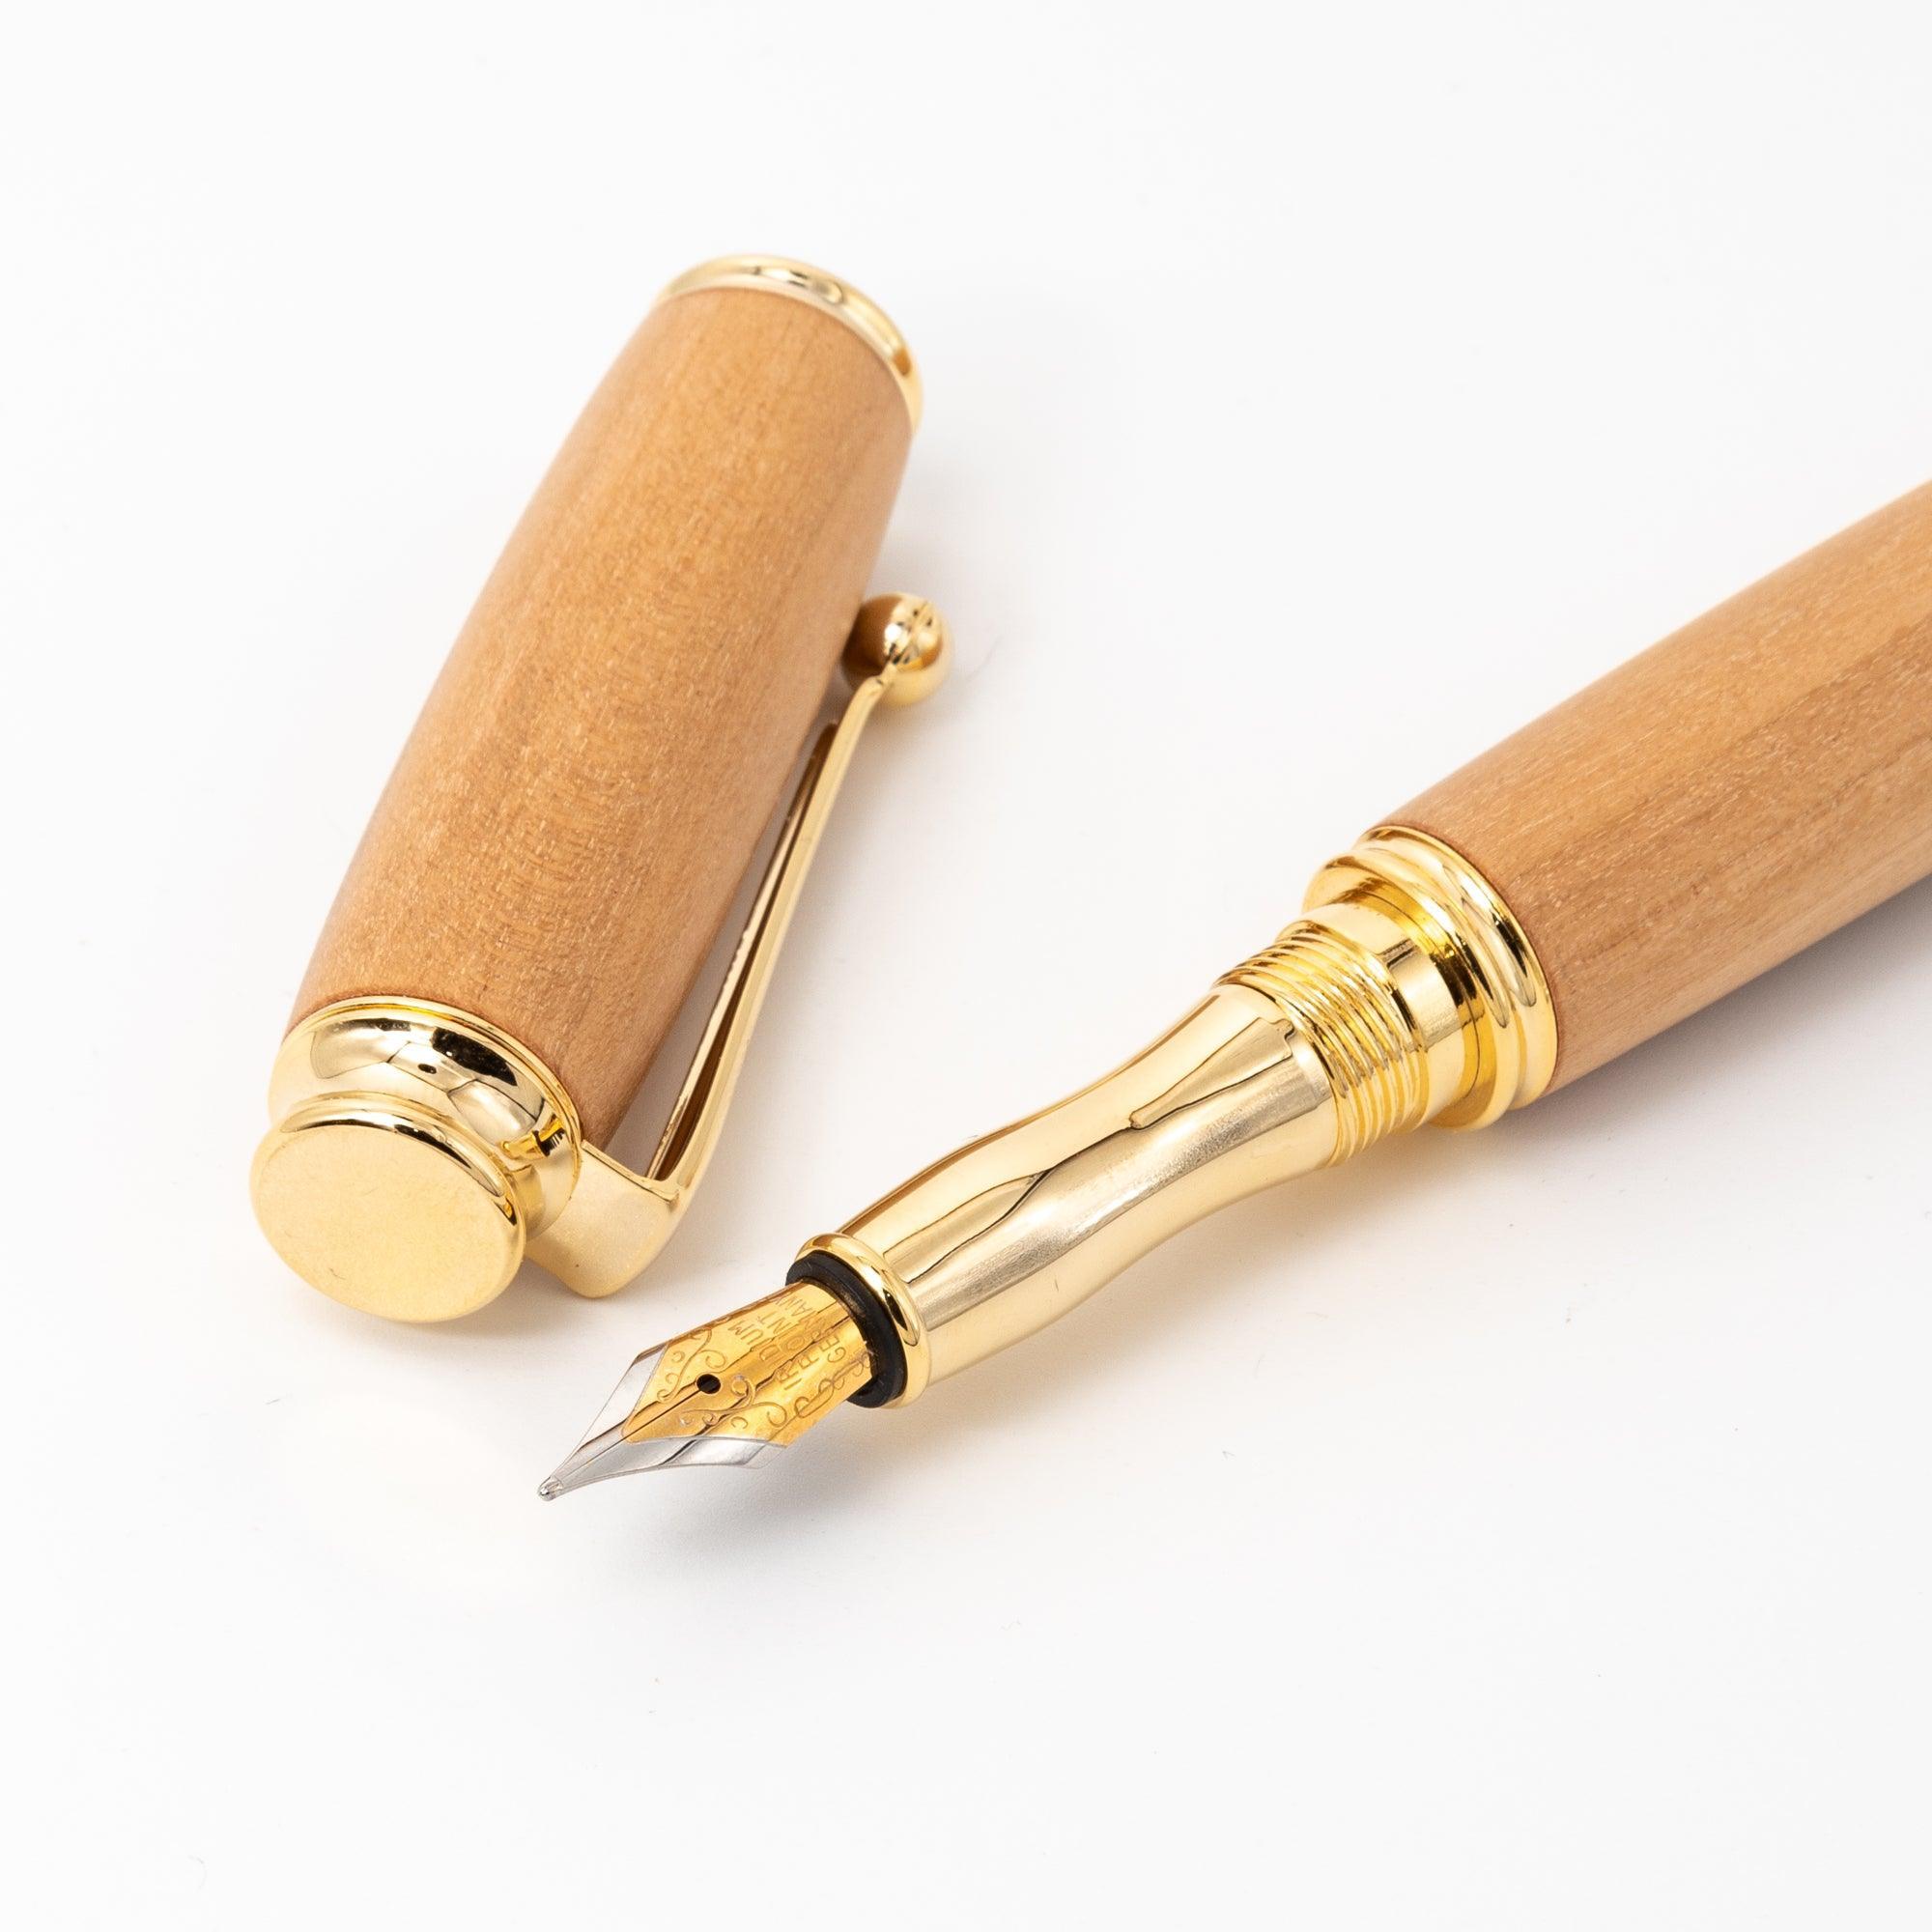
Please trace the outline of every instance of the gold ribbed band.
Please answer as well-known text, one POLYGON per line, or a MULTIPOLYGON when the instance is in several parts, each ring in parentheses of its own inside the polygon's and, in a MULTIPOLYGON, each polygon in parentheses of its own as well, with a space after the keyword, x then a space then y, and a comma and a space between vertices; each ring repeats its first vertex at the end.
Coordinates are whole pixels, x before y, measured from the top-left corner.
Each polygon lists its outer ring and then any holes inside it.
POLYGON ((1548 987, 1528 938, 1494 889, 1463 859, 1439 840, 1406 828, 1380 826, 1322 870, 1310 889, 1308 914, 1226 979, 1269 998, 1316 1054, 1329 1081, 1337 1114, 1333 1161, 1345 1160, 1387 1135, 1430 1122, 1448 1126, 1481 1126, 1538 1097, 1550 1083, 1557 1037, 1548 987))
POLYGON ((921 377, 905 338, 886 312, 850 283, 808 264, 780 256, 749 254, 718 258, 694 268, 668 284, 658 297, 660 302, 703 290, 725 288, 753 289, 810 303, 856 332, 880 356, 900 391, 913 430, 918 428, 923 404, 921 377))
POLYGON ((1421 1123, 1429 1090, 1422 1045, 1382 959, 1314 923, 1300 923, 1229 977, 1271 998, 1310 1042, 1328 1075, 1338 1113, 1334 1162, 1348 1159, 1387 1135, 1421 1123))

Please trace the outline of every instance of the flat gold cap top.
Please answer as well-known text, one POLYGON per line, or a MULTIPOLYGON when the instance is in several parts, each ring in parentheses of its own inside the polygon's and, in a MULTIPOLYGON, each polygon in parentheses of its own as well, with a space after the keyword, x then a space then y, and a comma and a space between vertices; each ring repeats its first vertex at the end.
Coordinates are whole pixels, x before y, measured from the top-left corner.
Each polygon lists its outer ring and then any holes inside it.
POLYGON ((566 1095, 540 1063, 486 1020, 421 1002, 381 998, 340 1002, 303 1019, 283 1041, 270 1084, 271 1126, 255 1158, 251 1187, 258 1218, 273 1248, 298 1274, 339 1302, 396 1321, 440 1321, 469 1314, 500 1294, 520 1266, 527 1240, 557 1216, 575 1182, 582 1135, 566 1095))
POLYGON ((295 1114, 272 1129, 256 1155, 253 1182, 256 1213, 272 1245, 294 1271, 341 1303, 390 1319, 421 1322, 453 1319, 474 1311, 501 1293, 522 1261, 526 1233, 518 1207, 485 1150, 427 1112, 402 1103, 384 1106, 318 1107, 295 1114))

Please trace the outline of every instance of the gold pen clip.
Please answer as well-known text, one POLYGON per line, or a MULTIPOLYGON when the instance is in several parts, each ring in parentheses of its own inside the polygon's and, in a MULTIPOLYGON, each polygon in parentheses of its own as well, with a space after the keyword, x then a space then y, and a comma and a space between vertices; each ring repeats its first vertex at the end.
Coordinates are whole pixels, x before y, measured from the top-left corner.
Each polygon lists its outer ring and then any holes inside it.
POLYGON ((887 596, 864 606, 841 661, 852 690, 839 718, 822 729, 804 766, 728 969, 648 1169, 639 1176, 588 1146, 568 1209, 529 1242, 529 1256, 581 1294, 600 1297, 626 1284, 653 1261, 688 1206, 714 1151, 783 940, 825 825, 863 730, 875 707, 916 703, 941 683, 951 664, 947 629, 933 606, 922 599, 887 596))
POLYGON ((690 1202, 714 1150, 803 884, 860 736, 875 708, 919 702, 944 680, 952 656, 945 623, 927 601, 883 595, 862 607, 842 655, 851 693, 838 718, 822 728, 803 768, 732 959, 649 1167, 636 1174, 585 1140, 567 1091, 528 1049, 477 1016, 404 998, 347 1000, 310 1015, 283 1041, 270 1081, 271 1128, 256 1156, 253 1186, 257 1215, 290 1265, 342 1301, 404 1320, 436 1321, 469 1312, 498 1294, 526 1255, 582 1296, 605 1296, 630 1282, 658 1255, 690 1202))

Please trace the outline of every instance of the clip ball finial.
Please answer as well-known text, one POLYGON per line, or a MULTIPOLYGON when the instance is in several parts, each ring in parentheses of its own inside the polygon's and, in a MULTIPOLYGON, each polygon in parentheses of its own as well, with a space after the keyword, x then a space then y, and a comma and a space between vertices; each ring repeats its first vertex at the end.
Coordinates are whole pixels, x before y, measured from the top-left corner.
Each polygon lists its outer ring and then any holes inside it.
POLYGON ((909 595, 887 594, 868 599, 859 610, 842 655, 844 675, 855 686, 871 677, 883 678, 880 702, 897 708, 922 701, 943 684, 952 667, 951 630, 931 601, 909 595))

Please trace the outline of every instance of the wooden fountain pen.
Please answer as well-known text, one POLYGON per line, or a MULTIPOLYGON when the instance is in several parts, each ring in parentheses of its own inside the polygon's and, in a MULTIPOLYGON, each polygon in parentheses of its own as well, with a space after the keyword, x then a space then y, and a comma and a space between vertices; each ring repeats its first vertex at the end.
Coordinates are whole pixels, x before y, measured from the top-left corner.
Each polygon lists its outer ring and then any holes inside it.
POLYGON ((932 1165, 834 1233, 806 1242, 780 1292, 638 1357, 580 1445, 541 1489, 546 1497, 630 1470, 763 1461, 843 1404, 895 1406, 1055 1320, 1172 1234, 1223 1205, 1426 1123, 1479 1128, 1577 1078, 1730 991, 1932 871, 1932 486, 1923 487, 1825 543, 1623 666, 1409 802, 1318 874, 1300 917, 1138 1055, 1090 1087, 932 1165))

